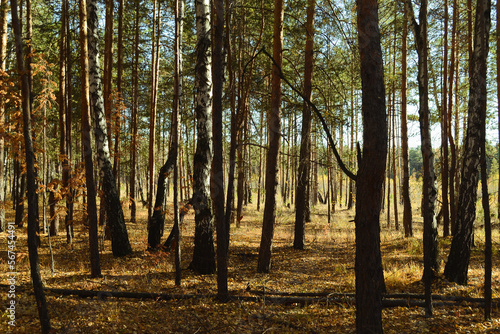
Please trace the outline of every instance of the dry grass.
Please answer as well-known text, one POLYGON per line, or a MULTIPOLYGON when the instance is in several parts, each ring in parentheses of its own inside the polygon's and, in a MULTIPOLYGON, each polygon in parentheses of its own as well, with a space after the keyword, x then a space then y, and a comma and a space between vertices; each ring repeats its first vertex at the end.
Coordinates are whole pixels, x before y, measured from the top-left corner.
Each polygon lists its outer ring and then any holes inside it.
MULTIPOLYGON (((289 332, 306 333, 343 333, 354 332, 355 307, 347 303, 296 305, 269 305, 262 302, 238 302, 220 303, 209 297, 192 300, 161 301, 116 299, 97 300, 47 294, 47 298, 53 326, 58 333, 277 333, 289 332)), ((333 215, 331 226, 327 222, 326 206, 320 205, 314 208, 311 222, 307 226, 305 251, 292 250, 294 214, 292 209, 280 206, 277 211, 271 274, 256 274, 256 266, 261 229, 261 213, 256 211, 255 205, 249 205, 245 210, 240 229, 232 226, 229 268, 229 287, 232 294, 247 295, 246 289, 286 292, 315 292, 354 293, 354 211, 340 209, 333 215)), ((52 238, 56 272, 50 271, 50 257, 46 234, 42 236, 42 245, 40 249, 41 271, 46 287, 120 291, 209 294, 216 293, 216 275, 202 276, 188 270, 184 271, 181 287, 174 286, 173 258, 171 254, 160 252, 151 254, 145 251, 147 243, 146 218, 144 210, 140 210, 137 224, 127 224, 134 254, 118 260, 111 255, 109 241, 105 241, 101 257, 103 277, 98 279, 89 277, 87 230, 79 223, 73 245, 67 245, 64 233, 52 238)), ((402 307, 383 310, 384 328, 387 333, 469 333, 500 332, 499 309, 494 310, 495 321, 485 323, 482 319, 482 309, 472 305, 461 305, 453 307, 436 307, 434 318, 425 318, 423 309, 402 307)), ((386 227, 383 220, 381 236, 384 272, 388 293, 405 292, 422 294, 422 259, 421 224, 416 216, 415 238, 403 238, 403 232, 386 227)), ((32 333, 40 331, 33 297, 30 291, 29 266, 26 245, 26 228, 18 228, 17 232, 17 284, 16 333, 32 333)), ((472 255, 468 286, 459 286, 438 278, 433 291, 439 294, 482 297, 483 276, 482 253, 483 235, 479 230, 476 235, 476 248, 472 255)), ((183 267, 187 268, 191 258, 194 226, 192 211, 185 219, 182 258, 183 267)), ((1 234, 0 283, 7 284, 6 238, 1 234)), ((445 261, 451 239, 441 239, 440 257, 445 261)), ((494 299, 498 297, 499 270, 495 268, 493 276, 494 299)), ((0 327, 0 333, 10 329, 4 314, 0 327)), ((494 245, 494 264, 499 264, 498 241, 494 245)), ((7 302, 7 291, 0 293, 3 305, 7 302)), ((494 229, 494 240, 499 240, 498 230, 494 229)))

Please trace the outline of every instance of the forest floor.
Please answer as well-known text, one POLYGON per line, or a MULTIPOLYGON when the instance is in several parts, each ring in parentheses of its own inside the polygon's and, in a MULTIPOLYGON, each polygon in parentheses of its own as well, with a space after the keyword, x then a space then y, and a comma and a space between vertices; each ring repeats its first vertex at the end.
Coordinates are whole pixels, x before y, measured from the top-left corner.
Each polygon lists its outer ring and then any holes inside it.
MULTIPOLYGON (((192 295, 197 298, 165 300, 119 298, 85 298, 46 291, 46 296, 54 333, 355 333, 355 309, 352 298, 332 298, 354 293, 354 259, 355 255, 354 210, 338 209, 328 226, 326 205, 319 205, 313 209, 312 222, 307 224, 306 249, 302 251, 292 249, 294 210, 278 206, 272 260, 271 274, 257 274, 256 269, 261 229, 261 212, 257 212, 255 204, 246 206, 240 228, 232 226, 229 265, 229 287, 231 295, 246 297, 223 303, 216 301, 216 275, 199 275, 187 268, 191 260, 194 226, 192 210, 186 217, 183 228, 182 261, 183 270, 181 287, 174 284, 175 273, 172 254, 163 252, 147 253, 147 224, 145 211, 141 208, 136 224, 127 223, 133 254, 122 258, 112 258, 109 241, 105 241, 101 256, 102 278, 90 278, 87 228, 80 222, 75 225, 75 238, 72 245, 67 245, 64 231, 51 239, 55 272, 51 272, 51 259, 47 235, 42 235, 42 245, 40 249, 41 273, 46 288, 139 292, 192 295), (311 293, 310 299, 290 303, 286 300, 270 302, 271 298, 281 293, 303 298, 305 293, 311 293), (324 298, 329 293, 332 299, 324 298)), ((500 333, 499 284, 499 232, 494 228, 494 249, 493 295, 495 303, 492 321, 483 321, 483 308, 475 302, 444 302, 434 307, 434 317, 426 318, 422 307, 388 307, 383 310, 384 333, 500 333)), ((422 232, 421 219, 415 216, 415 237, 405 239, 402 230, 396 231, 393 225, 388 228, 384 214, 382 221, 381 243, 387 294, 403 293, 422 294, 422 232)), ((0 325, 0 332, 27 333, 41 332, 30 280, 26 241, 26 227, 16 229, 16 327, 8 326, 7 312, 8 298, 7 233, 0 233, 0 291, 3 313, 0 325)), ((483 297, 483 233, 478 230, 469 270, 469 283, 466 287, 449 283, 440 276, 433 285, 433 294, 444 296, 483 297)), ((440 256, 444 267, 451 239, 440 238, 440 256)), ((167 215, 166 236, 171 226, 171 218, 167 215)), ((13 221, 12 212, 8 212, 8 220, 13 221)))

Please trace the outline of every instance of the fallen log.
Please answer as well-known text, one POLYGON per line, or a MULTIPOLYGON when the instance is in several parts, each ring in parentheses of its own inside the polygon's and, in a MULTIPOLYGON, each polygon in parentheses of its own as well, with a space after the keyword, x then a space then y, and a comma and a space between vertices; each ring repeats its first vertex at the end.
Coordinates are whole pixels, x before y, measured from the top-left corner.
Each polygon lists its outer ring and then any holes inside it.
MULTIPOLYGON (((114 298, 148 299, 169 301, 174 300, 199 299, 216 299, 217 294, 180 294, 137 292, 83 290, 67 289, 45 288, 45 292, 61 295, 73 295, 85 298, 91 298, 95 297, 99 299, 114 298)), ((294 296, 289 293, 280 293, 289 295, 280 296, 279 295, 263 294, 257 296, 237 295, 228 296, 230 300, 255 302, 267 304, 294 305, 304 305, 318 303, 332 304, 339 303, 355 304, 354 294, 345 294, 331 293, 327 295, 305 296, 309 293, 302 293, 298 296, 294 296)), ((396 294, 392 295, 386 295, 382 300, 382 306, 385 308, 398 307, 425 307, 424 299, 423 295, 403 294, 396 294)), ((484 298, 471 298, 456 296, 444 296, 436 295, 432 298, 438 301, 433 303, 434 306, 448 306, 459 305, 462 303, 477 304, 482 307, 484 304, 484 298)), ((493 304, 496 307, 500 306, 500 301, 496 300, 493 304)))

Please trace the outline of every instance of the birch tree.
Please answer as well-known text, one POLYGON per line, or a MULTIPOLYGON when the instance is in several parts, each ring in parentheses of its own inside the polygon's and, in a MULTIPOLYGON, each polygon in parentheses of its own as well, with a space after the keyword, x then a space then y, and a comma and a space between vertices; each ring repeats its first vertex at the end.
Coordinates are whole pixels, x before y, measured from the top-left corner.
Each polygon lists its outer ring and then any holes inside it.
POLYGON ((214 273, 216 269, 213 233, 213 223, 212 206, 210 194, 210 174, 212 159, 212 69, 210 9, 210 0, 195 0, 197 41, 196 48, 195 82, 196 96, 197 142, 196 151, 194 156, 193 177, 193 192, 192 203, 195 213, 195 235, 193 257, 190 267, 203 275, 214 273))
POLYGON ((112 251, 114 256, 124 256, 130 254, 132 251, 129 240, 123 213, 110 159, 109 146, 105 113, 99 56, 98 13, 97 0, 90 0, 88 4, 89 46, 89 77, 90 93, 93 113, 97 160, 98 161, 107 214, 111 230, 112 251))

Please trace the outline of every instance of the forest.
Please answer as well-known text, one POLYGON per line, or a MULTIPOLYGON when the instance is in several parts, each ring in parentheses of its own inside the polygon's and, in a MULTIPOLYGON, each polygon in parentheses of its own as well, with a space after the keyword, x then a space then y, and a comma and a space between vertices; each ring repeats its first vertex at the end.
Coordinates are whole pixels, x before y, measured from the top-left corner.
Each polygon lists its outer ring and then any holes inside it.
POLYGON ((492 5, 491 0, 345 0, 246 0, 133 0, 0 0, 0 278, 2 309, 1 332, 14 333, 500 333, 499 259, 500 217, 500 74, 500 2, 492 5))

